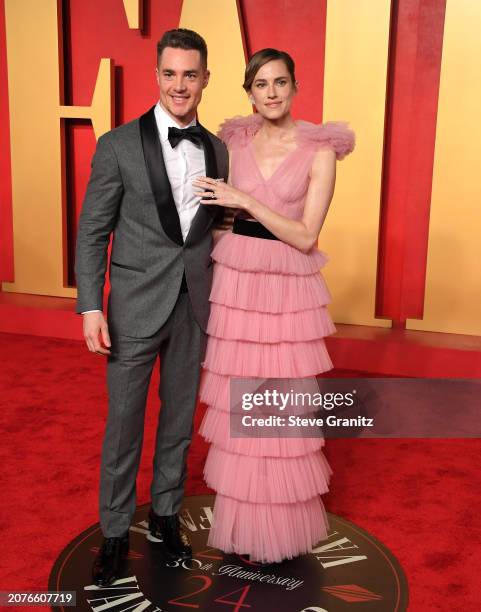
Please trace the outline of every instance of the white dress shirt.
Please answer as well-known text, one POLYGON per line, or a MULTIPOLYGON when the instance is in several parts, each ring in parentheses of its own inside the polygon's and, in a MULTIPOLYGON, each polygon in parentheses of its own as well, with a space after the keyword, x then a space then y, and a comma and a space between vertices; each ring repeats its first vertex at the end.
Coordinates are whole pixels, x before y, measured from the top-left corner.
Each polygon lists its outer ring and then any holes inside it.
MULTIPOLYGON (((174 149, 168 139, 168 127, 186 128, 197 124, 195 117, 187 126, 180 126, 164 109, 158 101, 153 111, 154 113, 160 139, 164 161, 174 200, 179 217, 182 234, 184 241, 189 231, 191 224, 200 204, 200 198, 194 194, 195 189, 191 182, 197 177, 206 175, 204 150, 202 146, 198 146, 187 139, 181 140, 174 149)), ((82 314, 89 312, 101 312, 97 309, 82 312, 82 314)))
MULTIPOLYGON (((181 140, 174 149, 168 140, 168 127, 182 128, 163 108, 158 101, 154 113, 159 133, 164 160, 180 222, 181 229, 184 240, 188 234, 191 224, 200 204, 200 198, 194 194, 195 189, 191 182, 198 176, 205 176, 206 172, 204 150, 202 146, 198 146, 187 139, 181 140)), ((194 118, 185 128, 196 125, 196 119, 194 118)))

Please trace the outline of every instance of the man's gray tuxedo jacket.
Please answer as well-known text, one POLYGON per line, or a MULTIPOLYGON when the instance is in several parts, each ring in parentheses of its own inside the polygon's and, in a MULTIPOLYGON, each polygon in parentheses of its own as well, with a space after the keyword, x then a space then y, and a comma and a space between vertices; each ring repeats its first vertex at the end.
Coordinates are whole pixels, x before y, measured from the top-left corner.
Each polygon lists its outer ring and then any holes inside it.
MULTIPOLYGON (((209 314, 209 298, 212 274, 210 254, 212 246, 211 225, 223 217, 223 208, 200 204, 184 243, 179 220, 165 166, 153 108, 138 119, 110 131, 99 138, 92 164, 92 170, 79 221, 75 267, 78 291, 77 312, 103 308, 103 294, 110 234, 113 232, 110 273, 111 290, 108 303, 108 320, 111 331, 134 337, 147 337, 154 334, 164 324, 176 303, 184 271, 195 318, 205 332, 209 314)), ((214 135, 202 127, 207 177, 228 179, 228 155, 225 145, 214 135)))

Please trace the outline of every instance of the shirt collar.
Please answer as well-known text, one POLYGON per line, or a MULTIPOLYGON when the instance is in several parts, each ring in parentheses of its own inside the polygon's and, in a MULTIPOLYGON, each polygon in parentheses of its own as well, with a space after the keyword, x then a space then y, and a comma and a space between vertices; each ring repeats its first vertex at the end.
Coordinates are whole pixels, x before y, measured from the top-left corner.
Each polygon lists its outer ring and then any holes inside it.
POLYGON ((168 137, 168 127, 176 127, 182 129, 192 126, 196 126, 197 122, 195 117, 188 125, 184 126, 180 126, 164 109, 158 101, 154 109, 154 113, 160 137, 161 141, 163 142, 167 141, 168 137))

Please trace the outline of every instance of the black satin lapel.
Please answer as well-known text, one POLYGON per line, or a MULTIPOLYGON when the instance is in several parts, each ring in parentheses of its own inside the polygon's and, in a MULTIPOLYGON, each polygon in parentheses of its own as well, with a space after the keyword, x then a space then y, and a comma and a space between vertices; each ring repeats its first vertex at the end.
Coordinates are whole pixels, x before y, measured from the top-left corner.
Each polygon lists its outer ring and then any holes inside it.
POLYGON ((167 173, 163 157, 161 145, 154 113, 154 106, 149 111, 140 117, 139 121, 143 152, 151 187, 156 203, 160 221, 164 231, 169 238, 178 245, 183 245, 183 240, 179 217, 175 204, 169 179, 167 173))
POLYGON ((217 161, 214 147, 207 131, 199 124, 202 130, 202 135, 204 143, 204 150, 206 169, 206 175, 211 178, 218 178, 218 172, 217 161))
MULTIPOLYGON (((186 239, 186 243, 193 243, 204 235, 207 231, 216 215, 218 215, 220 210, 218 206, 210 205, 200 204, 196 214, 192 222, 190 230, 186 239)), ((211 178, 218 178, 218 169, 214 146, 206 130, 198 123, 202 130, 202 134, 206 169, 206 175, 211 178)))

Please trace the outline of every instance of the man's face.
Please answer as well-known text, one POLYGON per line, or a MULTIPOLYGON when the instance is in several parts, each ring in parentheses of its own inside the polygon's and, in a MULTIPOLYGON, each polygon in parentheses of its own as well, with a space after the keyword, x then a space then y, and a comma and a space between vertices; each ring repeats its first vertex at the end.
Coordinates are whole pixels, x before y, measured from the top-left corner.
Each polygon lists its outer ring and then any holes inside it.
POLYGON ((203 89, 207 86, 209 78, 209 72, 202 64, 200 52, 196 50, 188 50, 166 47, 161 54, 156 72, 160 91, 160 101, 165 110, 181 125, 187 125, 195 116, 197 107, 201 100, 203 89))

